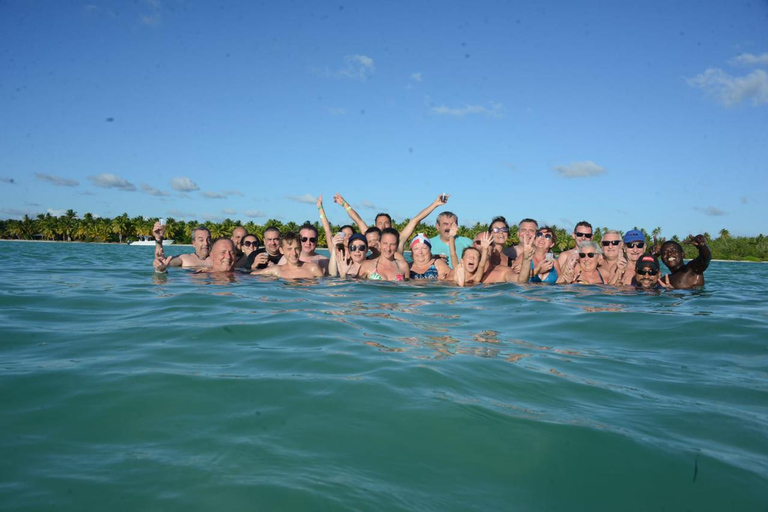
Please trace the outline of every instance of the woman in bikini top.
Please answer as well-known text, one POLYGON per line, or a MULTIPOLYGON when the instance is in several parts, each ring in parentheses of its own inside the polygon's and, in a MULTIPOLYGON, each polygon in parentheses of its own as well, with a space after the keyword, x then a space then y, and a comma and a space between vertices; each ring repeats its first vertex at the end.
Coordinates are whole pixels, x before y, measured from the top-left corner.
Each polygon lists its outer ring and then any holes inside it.
POLYGON ((602 275, 597 267, 598 261, 601 251, 599 245, 594 242, 583 242, 579 247, 578 259, 578 263, 575 268, 575 275, 572 282, 582 284, 606 284, 602 275))
POLYGON ((410 267, 410 278, 416 280, 430 280, 445 279, 450 271, 446 262, 441 259, 433 258, 431 251, 431 244, 426 236, 420 233, 412 240, 410 245, 412 253, 413 261, 410 267))
POLYGON ((382 231, 380 242, 380 256, 374 260, 367 260, 363 262, 358 273, 359 277, 373 280, 404 281, 408 279, 408 274, 401 269, 401 265, 405 265, 395 260, 395 255, 399 242, 399 234, 396 229, 388 228, 382 231))

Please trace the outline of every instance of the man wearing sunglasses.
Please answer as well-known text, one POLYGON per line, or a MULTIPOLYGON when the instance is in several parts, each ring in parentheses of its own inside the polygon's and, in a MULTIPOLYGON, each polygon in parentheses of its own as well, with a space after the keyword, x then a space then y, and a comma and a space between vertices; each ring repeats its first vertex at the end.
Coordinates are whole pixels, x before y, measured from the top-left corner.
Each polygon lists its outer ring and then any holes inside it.
POLYGON ((660 277, 660 268, 658 259, 652 255, 646 254, 637 260, 634 270, 634 276, 631 284, 637 288, 646 289, 661 289, 664 287, 659 283, 660 277))
POLYGON ((558 258, 558 264, 561 269, 572 268, 574 265, 573 260, 578 261, 580 246, 582 242, 591 242, 593 237, 593 232, 592 225, 586 221, 582 221, 577 223, 571 236, 575 242, 575 247, 569 250, 563 251, 558 258))
POLYGON ((602 236, 601 242, 603 254, 599 264, 601 272, 604 276, 607 283, 614 285, 619 282, 623 268, 626 268, 626 261, 619 261, 624 258, 622 236, 620 232, 614 230, 610 230, 605 232, 602 236))
MULTIPOLYGON (((324 274, 328 273, 329 258, 316 252, 318 237, 318 231, 312 224, 304 224, 300 229, 298 239, 300 243, 301 253, 299 259, 305 263, 315 263, 320 267, 324 274)), ((281 251, 284 257, 280 260, 279 265, 283 265, 287 263, 285 251, 281 241, 281 251)))
POLYGON ((644 255, 646 247, 646 238, 642 231, 633 229, 626 232, 623 238, 626 262, 626 266, 623 271, 623 275, 620 277, 619 284, 628 285, 634 284, 635 268, 638 260, 644 255))

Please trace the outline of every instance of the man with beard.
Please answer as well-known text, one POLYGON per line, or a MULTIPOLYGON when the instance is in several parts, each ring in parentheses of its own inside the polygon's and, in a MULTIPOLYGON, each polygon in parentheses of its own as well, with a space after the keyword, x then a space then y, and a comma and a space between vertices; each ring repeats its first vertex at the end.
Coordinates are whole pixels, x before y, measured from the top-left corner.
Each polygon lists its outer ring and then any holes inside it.
POLYGON ((660 267, 658 259, 654 255, 646 254, 638 259, 634 271, 634 276, 632 280, 632 285, 640 289, 650 290, 663 288, 660 283, 660 267))
POLYGON ((281 234, 279 229, 275 227, 267 227, 264 232, 264 243, 265 247, 259 249, 248 256, 246 267, 255 270, 261 270, 269 266, 278 264, 282 257, 280 250, 280 240, 281 234))

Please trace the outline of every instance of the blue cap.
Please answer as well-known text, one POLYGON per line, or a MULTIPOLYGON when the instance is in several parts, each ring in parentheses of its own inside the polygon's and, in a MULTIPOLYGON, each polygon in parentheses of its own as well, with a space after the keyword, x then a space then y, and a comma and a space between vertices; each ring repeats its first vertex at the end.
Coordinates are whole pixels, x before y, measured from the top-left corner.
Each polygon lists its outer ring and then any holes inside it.
POLYGON ((640 241, 645 242, 645 235, 641 231, 635 230, 630 230, 624 234, 623 240, 625 244, 627 243, 640 241))

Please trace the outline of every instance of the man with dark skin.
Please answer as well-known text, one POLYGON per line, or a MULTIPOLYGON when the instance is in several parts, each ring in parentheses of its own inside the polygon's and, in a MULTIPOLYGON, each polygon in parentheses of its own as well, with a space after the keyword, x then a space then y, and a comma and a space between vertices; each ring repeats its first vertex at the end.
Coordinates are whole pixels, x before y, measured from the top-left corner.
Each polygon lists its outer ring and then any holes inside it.
POLYGON ((667 241, 662 244, 659 252, 661 261, 668 267, 672 274, 665 276, 665 283, 675 289, 688 289, 704 286, 704 272, 708 267, 712 257, 710 250, 703 235, 700 234, 694 237, 689 235, 690 243, 696 247, 699 253, 697 257, 687 263, 684 262, 684 253, 681 245, 673 241, 667 241))

